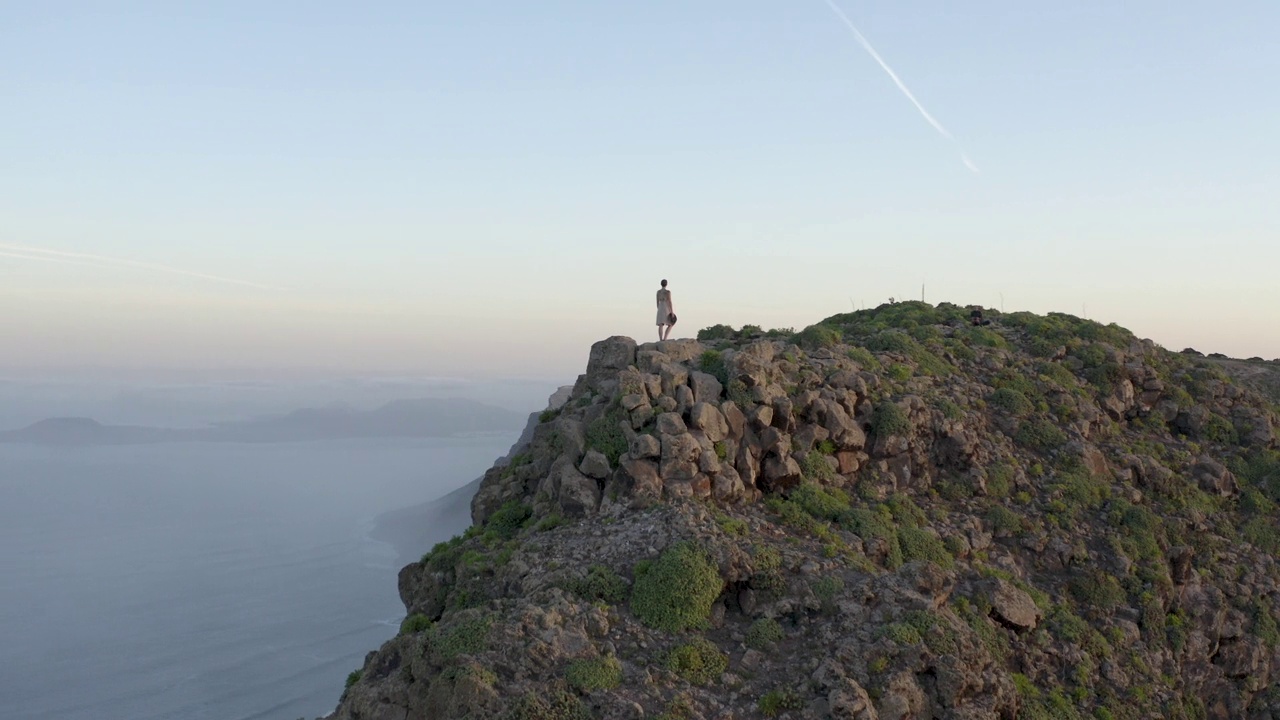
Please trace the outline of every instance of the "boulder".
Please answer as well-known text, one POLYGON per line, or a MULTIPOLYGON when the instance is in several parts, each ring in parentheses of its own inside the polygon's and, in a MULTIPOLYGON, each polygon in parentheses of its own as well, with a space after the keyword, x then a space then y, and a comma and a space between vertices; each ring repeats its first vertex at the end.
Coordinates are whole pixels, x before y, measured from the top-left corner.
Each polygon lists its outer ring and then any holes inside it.
POLYGON ((685 366, 672 362, 662 363, 658 369, 658 373, 661 379, 662 389, 662 395, 675 397, 678 388, 687 386, 689 371, 685 366))
POLYGON ((649 434, 639 434, 629 443, 629 451, 631 456, 639 459, 656 458, 661 456, 661 444, 658 438, 649 434))
POLYGON ((630 497, 633 506, 643 507, 658 501, 662 496, 662 481, 656 463, 645 459, 634 458, 628 454, 623 454, 619 461, 619 465, 606 489, 606 493, 611 497, 623 498, 630 497))
POLYGON ((585 377, 587 386, 596 391, 602 391, 602 381, 616 379, 619 372, 635 364, 637 345, 632 338, 621 336, 615 336, 594 343, 591 348, 585 377))
POLYGON ((678 413, 668 412, 658 416, 656 422, 657 430, 660 435, 680 435, 686 433, 688 429, 683 419, 678 413))
POLYGON ((798 485, 802 479, 801 469, 795 459, 789 457, 783 458, 776 456, 770 456, 765 462, 763 474, 767 491, 776 492, 784 492, 798 485))
POLYGON ((602 453, 596 450, 590 450, 585 454, 583 459, 579 466, 579 471, 590 478, 601 480, 608 478, 611 472, 611 469, 607 457, 602 453))
POLYGON ((723 386, 716 377, 705 372, 693 371, 689 377, 689 384, 693 392, 695 402, 718 403, 723 392, 723 386))
POLYGON ((1001 622, 1017 630, 1025 630, 1034 629, 1038 623, 1040 612, 1030 595, 1012 584, 1002 579, 996 579, 989 589, 993 615, 1001 622))
POLYGON ((1223 465, 1209 456, 1201 456, 1193 467, 1191 473, 1196 483, 1203 490, 1224 497, 1232 496, 1238 492, 1238 488, 1234 475, 1223 465))
POLYGON ((562 513, 567 517, 580 517, 593 513, 600 504, 601 492, 596 480, 586 476, 571 465, 566 464, 561 468, 558 483, 557 502, 562 513))
POLYGON ((662 447, 661 459, 659 470, 664 482, 673 481, 690 481, 698 472, 698 463, 702 448, 695 438, 687 433, 676 435, 663 435, 661 439, 662 447))
POLYGON ((729 435, 729 427, 727 421, 720 411, 715 406, 708 402, 697 402, 690 410, 690 425, 694 428, 702 431, 712 443, 724 440, 729 435))

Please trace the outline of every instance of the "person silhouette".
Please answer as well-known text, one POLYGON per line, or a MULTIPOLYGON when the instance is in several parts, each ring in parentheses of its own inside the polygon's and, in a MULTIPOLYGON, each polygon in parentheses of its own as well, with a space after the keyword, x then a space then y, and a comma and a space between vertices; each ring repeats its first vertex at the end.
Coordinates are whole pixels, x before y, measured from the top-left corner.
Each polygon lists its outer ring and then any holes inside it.
POLYGON ((667 289, 668 281, 664 278, 661 282, 661 288, 657 291, 656 298, 657 311, 656 322, 660 341, 666 340, 677 319, 673 307, 671 291, 667 289))

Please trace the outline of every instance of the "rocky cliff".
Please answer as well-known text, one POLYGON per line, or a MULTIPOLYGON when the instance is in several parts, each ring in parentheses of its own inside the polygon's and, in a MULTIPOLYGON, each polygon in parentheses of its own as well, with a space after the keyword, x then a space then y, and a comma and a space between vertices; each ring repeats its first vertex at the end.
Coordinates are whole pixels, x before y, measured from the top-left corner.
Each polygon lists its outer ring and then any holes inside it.
POLYGON ((697 340, 644 344, 617 336, 593 345, 586 370, 561 410, 545 412, 525 451, 487 472, 472 503, 473 528, 401 570, 399 590, 408 613, 400 632, 354 672, 335 716, 344 720, 424 718, 1005 718, 1280 718, 1280 455, 1277 451, 1277 400, 1234 381, 1222 362, 1167 351, 1124 330, 1064 315, 997 314, 992 326, 972 327, 959 306, 901 303, 831 318, 798 333, 708 327, 697 340))

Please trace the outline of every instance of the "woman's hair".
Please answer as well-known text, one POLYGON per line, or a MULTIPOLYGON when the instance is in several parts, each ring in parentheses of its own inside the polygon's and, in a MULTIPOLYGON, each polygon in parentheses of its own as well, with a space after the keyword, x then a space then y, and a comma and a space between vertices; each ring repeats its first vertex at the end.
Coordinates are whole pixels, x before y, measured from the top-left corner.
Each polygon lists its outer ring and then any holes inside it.
POLYGON ((662 279, 664 280, 661 280, 661 285, 664 289, 667 286, 668 282, 666 279, 662 279))

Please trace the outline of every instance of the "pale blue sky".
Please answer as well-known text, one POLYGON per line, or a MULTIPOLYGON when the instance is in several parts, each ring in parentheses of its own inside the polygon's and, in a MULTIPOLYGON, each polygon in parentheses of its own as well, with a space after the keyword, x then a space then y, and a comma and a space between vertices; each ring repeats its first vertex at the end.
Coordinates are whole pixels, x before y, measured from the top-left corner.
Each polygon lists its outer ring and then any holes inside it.
POLYGON ((174 3, 6 3, 0 6, 0 329, 6 340, 0 366, 308 367, 338 371, 560 377, 580 372, 590 342, 615 333, 650 339, 657 279, 670 278, 685 335, 716 322, 802 327, 834 313, 903 296, 968 303, 1080 314, 1121 323, 1172 348, 1279 357, 1280 188, 1280 4, 1273 2, 865 2, 836 1, 925 107, 956 138, 953 143, 931 127, 822 0, 740 0, 488 3, 218 2, 197 10, 174 3))

